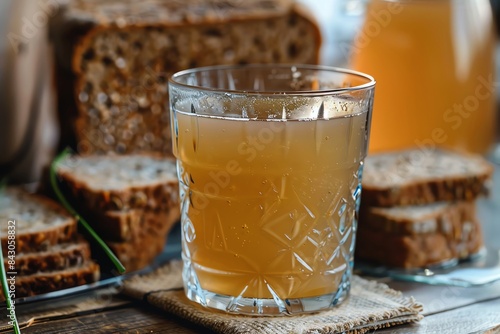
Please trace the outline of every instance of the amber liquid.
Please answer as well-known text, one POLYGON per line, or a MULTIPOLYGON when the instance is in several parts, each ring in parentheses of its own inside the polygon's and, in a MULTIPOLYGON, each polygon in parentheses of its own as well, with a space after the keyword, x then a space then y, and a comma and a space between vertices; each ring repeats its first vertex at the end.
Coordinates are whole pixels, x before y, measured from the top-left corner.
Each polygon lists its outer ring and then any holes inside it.
POLYGON ((327 120, 309 121, 249 121, 204 117, 177 112, 177 118, 179 131, 177 144, 174 150, 179 162, 184 232, 183 256, 189 258, 203 289, 223 295, 263 298, 273 298, 273 293, 283 299, 317 296, 335 292, 343 275, 351 264, 354 245, 354 211, 360 190, 358 172, 366 152, 366 112, 355 115, 327 120))
POLYGON ((416 147, 423 149, 429 149, 440 146, 459 150, 486 153, 493 143, 495 130, 494 61, 493 57, 494 37, 487 0, 441 1, 406 1, 399 4, 383 0, 372 0, 369 5, 364 26, 355 40, 352 55, 352 68, 373 75, 377 83, 370 141, 370 152, 416 147))

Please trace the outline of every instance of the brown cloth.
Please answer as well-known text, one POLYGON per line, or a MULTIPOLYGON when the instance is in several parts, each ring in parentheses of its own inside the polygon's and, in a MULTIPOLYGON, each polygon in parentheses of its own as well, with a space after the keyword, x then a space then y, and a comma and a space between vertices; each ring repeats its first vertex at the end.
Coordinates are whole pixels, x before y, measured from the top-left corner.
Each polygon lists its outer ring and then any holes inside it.
POLYGON ((310 314, 295 316, 260 317, 233 315, 207 309, 197 305, 187 299, 182 288, 182 262, 174 261, 144 276, 134 276, 124 282, 123 293, 137 299, 143 300, 174 315, 217 332, 227 334, 267 334, 286 333, 301 334, 312 333, 316 334, 337 333, 364 333, 378 329, 405 323, 417 322, 421 319, 422 305, 418 303, 411 297, 404 297, 401 292, 390 289, 387 285, 373 281, 369 281, 354 275, 352 281, 350 296, 339 306, 331 310, 310 314))

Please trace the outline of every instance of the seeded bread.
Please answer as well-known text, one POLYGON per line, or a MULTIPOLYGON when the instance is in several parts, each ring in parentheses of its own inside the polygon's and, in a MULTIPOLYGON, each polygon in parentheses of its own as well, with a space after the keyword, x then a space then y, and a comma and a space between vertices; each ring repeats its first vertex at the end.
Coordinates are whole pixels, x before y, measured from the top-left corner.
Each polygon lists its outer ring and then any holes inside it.
MULTIPOLYGON (((42 294, 95 282, 99 279, 100 275, 99 266, 93 262, 88 262, 80 265, 57 271, 49 272, 41 272, 26 276, 17 276, 15 282, 15 298, 27 297, 42 294)), ((4 299, 3 297, 3 293, 0 292, 0 298, 4 299)))
MULTIPOLYGON (((110 211, 106 211, 102 213, 93 213, 91 217, 87 219, 97 233, 103 238, 108 241, 113 241, 117 242, 128 241, 132 239, 134 235, 138 234, 144 221, 144 209, 128 209, 120 211, 118 210, 110 211)), ((150 212, 155 212, 151 210, 146 210, 150 212)))
POLYGON ((140 228, 137 233, 133 234, 130 240, 122 242, 107 242, 108 245, 118 257, 122 263, 126 268, 128 272, 135 271, 143 268, 150 264, 162 251, 165 245, 168 233, 179 219, 180 213, 180 208, 176 205, 168 212, 144 212, 140 224, 140 228))
POLYGON ((410 235, 430 233, 438 233, 452 236, 462 229, 462 225, 476 219, 476 206, 475 202, 470 202, 463 201, 459 202, 442 202, 416 206, 403 206, 386 208, 374 207, 361 207, 359 229, 369 229, 397 235, 410 235))
POLYGON ((121 211, 106 211, 95 220, 93 226, 100 234, 106 240, 119 242, 132 240, 145 230, 153 230, 161 233, 165 229, 171 228, 167 222, 170 216, 173 224, 180 218, 178 203, 168 210, 154 211, 156 210, 132 209, 121 211))
POLYGON ((71 216, 59 205, 51 200, 41 196, 31 194, 17 188, 8 188, 0 192, 0 231, 2 247, 4 256, 8 254, 8 241, 9 231, 15 235, 16 254, 47 250, 52 246, 61 243, 67 242, 75 238, 77 229, 77 221, 71 216))
POLYGON ((231 0, 188 0, 180 1, 158 0, 90 0, 71 0, 51 22, 51 35, 55 46, 59 112, 61 118, 63 143, 75 145, 79 153, 95 153, 112 152, 123 153, 150 151, 171 153, 171 146, 167 89, 167 79, 172 73, 188 68, 220 64, 272 63, 318 63, 321 36, 317 23, 292 0, 259 0, 253 1, 231 0))
POLYGON ((146 209, 157 210, 167 210, 179 203, 178 182, 175 162, 173 159, 150 155, 134 154, 136 155, 107 155, 75 156, 67 158, 60 163, 56 172, 59 178, 71 194, 76 203, 82 203, 88 209, 98 213, 110 210, 146 209))
POLYGON ((163 251, 165 244, 165 237, 161 237, 150 235, 145 235, 134 241, 121 243, 113 242, 108 243, 109 246, 117 256, 125 267, 128 273, 142 269, 151 264, 154 260, 163 251))
POLYGON ((8 258, 5 259, 5 263, 6 271, 15 271, 19 275, 25 276, 40 272, 47 272, 61 270, 71 267, 79 266, 85 262, 89 262, 91 258, 90 247, 87 241, 80 239, 81 240, 51 246, 49 250, 38 252, 22 253, 16 254, 14 268, 13 270, 9 270, 8 262, 8 258))
POLYGON ((365 161, 362 182, 363 189, 362 202, 365 207, 384 207, 422 204, 446 201, 474 200, 479 196, 488 192, 488 186, 494 169, 483 157, 476 155, 466 155, 447 151, 435 150, 406 150, 408 151, 395 152, 373 155, 369 155, 365 161))
POLYGON ((463 225, 465 229, 456 232, 460 237, 451 239, 450 240, 449 235, 438 233, 428 233, 409 235, 401 235, 378 231, 367 228, 360 228, 357 233, 356 249, 355 255, 358 260, 364 260, 391 267, 406 268, 420 268, 445 262, 446 261, 465 258, 478 252, 483 246, 483 242, 480 224, 476 220, 463 225), (465 232, 466 229, 470 231, 465 232))
MULTIPOLYGON (((150 224, 160 223, 161 219, 156 218, 162 214, 149 211, 134 209, 125 211, 107 211, 103 214, 103 218, 99 222, 101 229, 108 240, 123 241, 127 241, 133 239, 145 228, 150 224)), ((161 224, 157 225, 161 227, 161 224)))
POLYGON ((134 271, 142 268, 151 263, 155 257, 161 253, 166 241, 166 236, 180 215, 177 172, 174 159, 148 154, 129 154, 127 155, 93 155, 68 157, 60 163, 56 171, 71 199, 96 230, 122 262, 128 271, 134 271))
POLYGON ((475 202, 466 202, 448 203, 447 202, 417 206, 382 208, 363 208, 358 226, 356 250, 356 258, 372 261, 389 266, 407 268, 414 268, 426 266, 454 259, 464 258, 478 251, 482 246, 481 226, 475 215, 475 202))

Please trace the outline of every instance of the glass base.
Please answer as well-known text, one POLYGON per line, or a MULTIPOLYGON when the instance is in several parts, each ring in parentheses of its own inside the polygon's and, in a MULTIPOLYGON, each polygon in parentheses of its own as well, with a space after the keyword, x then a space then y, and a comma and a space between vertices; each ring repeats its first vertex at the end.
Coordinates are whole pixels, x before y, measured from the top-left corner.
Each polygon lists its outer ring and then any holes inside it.
POLYGON ((252 298, 240 296, 229 296, 209 291, 202 288, 193 269, 188 266, 185 261, 183 273, 184 288, 187 298, 203 306, 234 314, 261 316, 293 315, 316 312, 333 308, 345 300, 349 293, 350 289, 350 270, 343 275, 337 291, 338 292, 319 296, 302 298, 282 299, 275 295, 274 298, 252 298))

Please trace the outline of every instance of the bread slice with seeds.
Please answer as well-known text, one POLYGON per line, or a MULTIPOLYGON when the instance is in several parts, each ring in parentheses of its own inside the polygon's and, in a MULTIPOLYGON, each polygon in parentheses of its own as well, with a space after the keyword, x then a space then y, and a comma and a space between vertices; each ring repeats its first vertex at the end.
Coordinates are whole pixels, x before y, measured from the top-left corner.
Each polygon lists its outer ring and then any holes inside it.
POLYGON ((120 242, 106 242, 109 246, 118 257, 122 263, 126 268, 128 272, 139 270, 151 264, 157 256, 161 254, 166 244, 168 233, 179 219, 181 209, 177 206, 172 208, 169 212, 145 213, 141 222, 141 229, 131 237, 128 241, 120 242))
POLYGON ((277 63, 297 64, 318 62, 321 40, 319 26, 311 16, 293 0, 211 0, 207 1, 193 0, 174 1, 164 0, 72 0, 61 7, 61 12, 51 21, 51 35, 55 46, 59 115, 64 146, 71 145, 81 154, 106 153, 161 152, 170 155, 172 147, 170 131, 167 86, 168 77, 175 72, 188 68, 220 64, 277 63))
POLYGON ((134 240, 140 234, 147 230, 155 231, 158 233, 164 233, 171 228, 174 223, 180 219, 179 205, 177 204, 166 210, 131 209, 122 211, 107 211, 100 215, 94 215, 94 219, 89 221, 95 229, 105 240, 120 242, 134 240))
POLYGON ((136 154, 132 155, 109 155, 69 156, 60 163, 56 171, 57 175, 66 187, 76 203, 80 203, 93 212, 101 213, 107 211, 137 209, 166 210, 179 203, 177 174, 175 160, 154 155, 136 154))
POLYGON ((4 258, 4 265, 9 272, 16 272, 15 288, 15 298, 26 297, 68 288, 97 281, 100 275, 100 266, 91 259, 90 246, 86 241, 77 234, 77 221, 57 203, 43 196, 29 193, 19 188, 8 188, 0 191, 0 221, 4 222, 0 225, 4 258))
POLYGON ((493 167, 482 156, 442 150, 414 150, 369 155, 365 161, 362 182, 363 190, 357 234, 356 258, 373 262, 391 267, 410 268, 419 268, 453 260, 466 258, 483 248, 483 239, 480 222, 476 215, 476 199, 482 195, 487 195, 493 171, 493 167))
MULTIPOLYGON (((15 282, 15 298, 28 297, 47 293, 70 288, 95 282, 99 280, 100 274, 100 270, 99 265, 94 262, 86 262, 80 265, 61 270, 45 272, 40 272, 25 276, 17 276, 15 282)), ((3 293, 0 293, 0 298, 4 299, 3 297, 3 293)))
POLYGON ((398 235, 412 235, 430 233, 439 233, 453 237, 461 229, 463 224, 476 220, 476 203, 468 201, 461 201, 457 202, 442 202, 423 205, 403 206, 399 206, 387 208, 379 207, 362 207, 360 214, 360 229, 367 228, 378 231, 398 235))
MULTIPOLYGON (((16 275, 30 275, 39 272, 45 272, 61 270, 80 265, 91 260, 91 253, 90 246, 87 241, 81 238, 77 241, 72 241, 51 246, 48 250, 38 252, 20 253, 15 256, 15 264, 14 264, 16 275)), ((4 263, 6 271, 14 271, 9 269, 8 258, 5 258, 4 263)))
POLYGON ((77 222, 65 209, 55 202, 42 196, 31 194, 18 188, 8 188, 0 191, 0 232, 3 254, 7 256, 10 243, 9 235, 15 235, 16 254, 39 251, 44 251, 57 244, 67 242, 76 238, 77 226, 77 222))
POLYGON ((106 211, 101 213, 92 211, 87 209, 81 209, 78 211, 86 213, 86 219, 100 236, 107 241, 121 242, 130 240, 141 231, 141 227, 146 223, 143 221, 151 221, 144 216, 156 215, 154 210, 133 209, 106 211))
POLYGON ((429 266, 441 264, 448 261, 453 261, 466 258, 480 251, 483 247, 483 241, 480 223, 476 220, 455 224, 457 228, 449 233, 423 233, 406 235, 390 233, 369 228, 359 228, 357 234, 355 257, 359 260, 365 260, 390 267, 403 268, 421 268, 429 266))
POLYGON ((416 268, 435 264, 450 260, 463 259, 479 251, 484 246, 480 224, 476 217, 476 202, 442 202, 428 205, 382 208, 363 208, 360 218, 357 234, 356 257, 359 259, 372 261, 389 266, 407 268, 416 268))
POLYGON ((440 150, 416 150, 410 150, 370 155, 365 160, 362 181, 363 192, 362 199, 362 205, 369 207, 383 207, 415 205, 446 201, 475 200, 479 195, 487 194, 489 185, 493 172, 493 167, 480 155, 464 154, 440 150))
POLYGON ((173 159, 150 154, 130 154, 128 155, 93 155, 68 157, 59 164, 56 172, 62 182, 71 202, 75 203, 78 210, 101 236, 122 262, 129 272, 143 268, 152 262, 163 250, 168 232, 180 218, 179 193, 176 165, 173 159))

